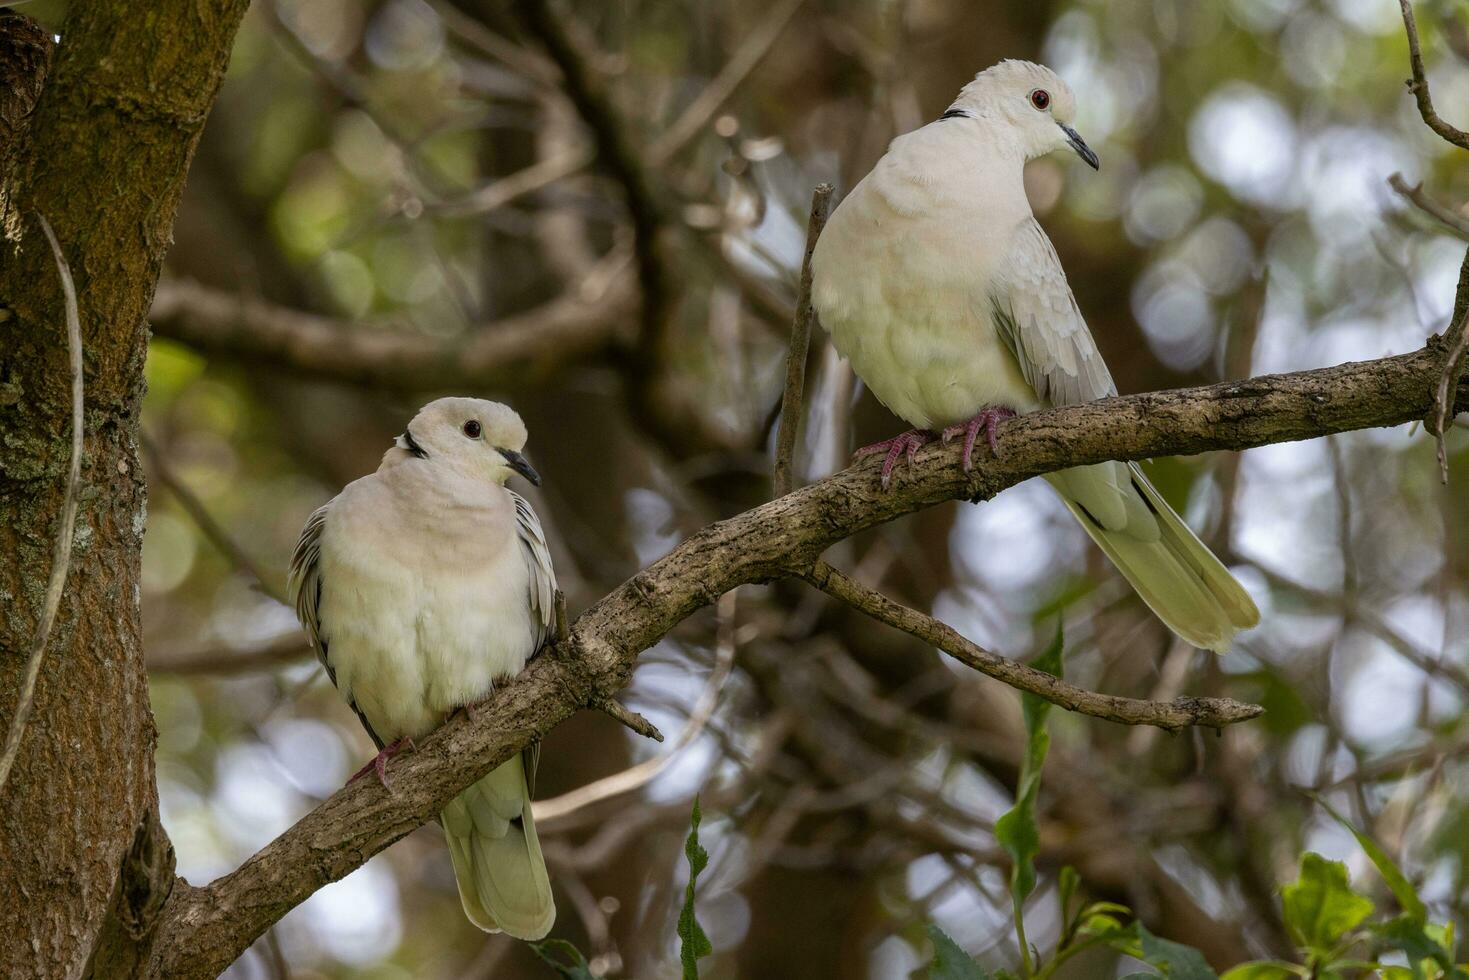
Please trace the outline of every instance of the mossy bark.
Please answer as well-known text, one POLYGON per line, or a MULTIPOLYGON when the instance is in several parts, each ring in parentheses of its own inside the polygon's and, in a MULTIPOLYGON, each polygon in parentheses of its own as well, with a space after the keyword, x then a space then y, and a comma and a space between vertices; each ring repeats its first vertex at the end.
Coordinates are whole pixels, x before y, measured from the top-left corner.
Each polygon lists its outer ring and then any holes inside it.
POLYGON ((146 492, 136 453, 149 309, 192 154, 221 80, 245 0, 160 0, 147 4, 74 4, 58 46, 18 14, 0 14, 0 340, 0 720, 9 725, 42 602, 69 462, 69 372, 60 280, 35 216, 43 213, 54 227, 76 280, 84 344, 85 424, 80 504, 64 600, 48 642, 31 714, 0 810, 0 975, 42 978, 125 974, 173 880, 171 851, 157 821, 154 738, 141 641, 139 575, 146 492))

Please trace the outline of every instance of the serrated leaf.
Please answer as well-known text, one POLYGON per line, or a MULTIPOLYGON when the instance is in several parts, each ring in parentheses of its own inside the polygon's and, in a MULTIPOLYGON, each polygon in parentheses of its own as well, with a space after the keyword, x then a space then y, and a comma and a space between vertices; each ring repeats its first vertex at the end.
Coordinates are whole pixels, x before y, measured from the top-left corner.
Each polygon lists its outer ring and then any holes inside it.
POLYGON ((1322 798, 1316 797, 1317 802, 1335 819, 1352 833, 1385 880, 1407 916, 1422 924, 1426 922, 1427 910, 1411 883, 1387 853, 1369 836, 1359 830, 1322 798))
POLYGON ((1308 852, 1302 857, 1300 873, 1296 881, 1282 887, 1284 921, 1298 944, 1324 957, 1339 944, 1342 938, 1370 915, 1374 908, 1374 902, 1352 890, 1344 863, 1329 861, 1317 854, 1308 852))
POLYGON ((927 929, 928 937, 934 948, 934 955, 929 968, 928 975, 929 980, 990 980, 989 975, 937 925, 930 924, 927 929))
POLYGON ((691 819, 691 829, 685 844, 685 855, 690 867, 690 875, 676 929, 680 940, 680 956, 683 980, 698 980, 697 960, 712 953, 712 944, 696 919, 695 910, 696 882, 698 877, 707 866, 709 860, 707 851, 699 844, 698 829, 702 818, 697 796, 693 804, 691 819))
POLYGON ((1150 964, 1160 968, 1170 980, 1220 980, 1199 951, 1192 947, 1154 936, 1140 923, 1136 923, 1143 959, 1150 964))
POLYGON ((1305 967, 1278 961, 1260 961, 1236 966, 1222 975, 1221 980, 1292 980, 1309 976, 1309 972, 1305 967))
POLYGON ((528 944, 538 957, 551 966, 564 980, 600 980, 591 972, 589 963, 581 952, 570 942, 560 939, 549 939, 541 942, 528 944))

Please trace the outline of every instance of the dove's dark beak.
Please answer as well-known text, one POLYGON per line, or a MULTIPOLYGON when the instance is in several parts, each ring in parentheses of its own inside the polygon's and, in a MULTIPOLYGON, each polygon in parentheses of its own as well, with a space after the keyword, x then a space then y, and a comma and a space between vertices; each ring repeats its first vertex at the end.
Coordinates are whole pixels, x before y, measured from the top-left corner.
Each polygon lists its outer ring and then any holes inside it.
POLYGON ((541 477, 522 454, 508 449, 501 449, 500 452, 511 469, 525 478, 535 486, 541 486, 541 477))
POLYGON ((1080 135, 1075 130, 1068 126, 1060 124, 1062 129, 1066 135, 1068 143, 1087 164, 1095 170, 1099 170, 1100 160, 1096 153, 1090 149, 1080 135))

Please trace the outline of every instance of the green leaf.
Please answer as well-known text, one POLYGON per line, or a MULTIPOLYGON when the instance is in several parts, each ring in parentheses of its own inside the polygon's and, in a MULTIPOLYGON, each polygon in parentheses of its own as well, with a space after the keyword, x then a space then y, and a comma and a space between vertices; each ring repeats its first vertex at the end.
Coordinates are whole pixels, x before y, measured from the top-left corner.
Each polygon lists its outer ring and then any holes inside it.
MULTIPOLYGON (((1429 934, 1430 928, 1441 935, 1445 935, 1435 927, 1429 926, 1405 913, 1385 922, 1374 924, 1373 931, 1391 946, 1407 955, 1412 965, 1431 960, 1447 971, 1453 971, 1453 953, 1444 947, 1440 940, 1429 934)), ((1412 972, 1416 975, 1421 975, 1422 971, 1416 965, 1412 972)))
MULTIPOLYGON (((1011 890, 1017 936, 1025 975, 1032 973, 1029 948, 1025 937, 1022 906, 1036 886, 1035 858, 1039 850, 1039 830, 1035 815, 1041 773, 1049 747, 1049 737, 1045 721, 1052 704, 1035 695, 1024 692, 1022 700, 1028 739, 1017 787, 1015 805, 996 822, 995 838, 1012 859, 1011 890)), ((1062 631, 1058 620, 1056 636, 1052 643, 1031 665, 1037 669, 1059 677, 1062 671, 1062 631)))
MULTIPOLYGON (((1028 739, 1026 753, 1023 760, 1014 806, 999 819, 995 827, 996 838, 1012 859, 1011 890, 1017 903, 1023 902, 1035 888, 1034 859, 1039 849, 1039 832, 1035 817, 1035 806, 1042 768, 1049 748, 1049 737, 1045 723, 1051 704, 1036 695, 1025 693, 1021 696, 1028 739)), ((1056 639, 1032 665, 1037 669, 1061 677, 1061 634, 1058 627, 1056 639)))
POLYGON ((1151 965, 1159 967, 1170 980, 1220 980, 1199 951, 1192 947, 1154 936, 1141 923, 1137 924, 1143 959, 1151 965))
POLYGON ((1351 889, 1346 867, 1343 863, 1329 861, 1314 853, 1305 853, 1302 858, 1298 880, 1282 887, 1284 920, 1298 944, 1324 957, 1334 949, 1345 935, 1360 924, 1374 910, 1374 902, 1351 889))
POLYGON ((1309 969, 1298 965, 1277 961, 1259 961, 1236 966, 1225 973, 1220 980, 1292 980, 1309 976, 1309 969))
POLYGON ((1070 936, 1079 917, 1073 917, 1071 911, 1073 900, 1080 888, 1079 874, 1073 866, 1063 866, 1059 874, 1058 886, 1060 915, 1064 936, 1070 936))
POLYGON ((695 910, 696 882, 699 875, 707 866, 709 858, 707 852, 698 841, 698 829, 702 818, 697 796, 693 804, 691 819, 691 829, 685 845, 685 853, 691 871, 677 925, 677 931, 680 941, 680 953, 683 980, 698 980, 697 960, 713 953, 712 944, 696 919, 695 910))
POLYGON ((929 938, 934 948, 934 956, 929 968, 928 976, 930 980, 990 980, 989 975, 982 970, 974 960, 945 933, 936 925, 930 924, 927 930, 929 938))
POLYGON ((1396 864, 1372 838, 1360 831, 1323 799, 1316 796, 1317 802, 1335 819, 1352 833, 1374 864, 1398 900, 1406 916, 1421 924, 1426 922, 1427 910, 1410 882, 1396 864))
POLYGON ((1135 972, 1125 976, 1120 980, 1157 980, 1159 975, 1154 973, 1135 972))
POLYGON ((570 942, 560 939, 549 939, 541 942, 529 944, 531 949, 545 962, 555 969, 559 975, 567 980, 600 980, 591 971, 588 962, 582 953, 570 942))

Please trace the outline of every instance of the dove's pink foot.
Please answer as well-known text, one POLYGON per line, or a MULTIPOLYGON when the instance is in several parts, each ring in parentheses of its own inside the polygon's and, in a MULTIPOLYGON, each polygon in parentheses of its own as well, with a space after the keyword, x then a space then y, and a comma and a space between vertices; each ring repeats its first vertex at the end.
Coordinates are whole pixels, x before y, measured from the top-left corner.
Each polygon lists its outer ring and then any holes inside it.
POLYGON ((403 751, 416 751, 416 746, 412 738, 405 736, 383 748, 374 758, 350 777, 348 783, 354 782, 371 772, 375 773, 378 779, 384 788, 391 789, 386 770, 388 760, 403 751))
POLYGON ((969 472, 972 468, 972 453, 978 434, 981 430, 985 431, 988 443, 993 454, 997 455, 996 428, 1000 421, 1016 417, 1016 413, 1012 409, 990 405, 982 410, 967 422, 950 426, 943 430, 941 437, 944 444, 962 433, 964 437, 962 460, 964 472, 969 472))
POLYGON ((881 484, 884 489, 888 489, 891 479, 891 475, 900 457, 906 455, 911 466, 917 449, 933 440, 934 433, 921 429, 913 429, 887 440, 862 447, 854 453, 854 458, 886 452, 886 456, 881 472, 881 484))

